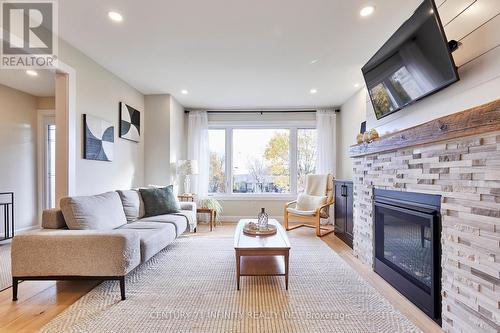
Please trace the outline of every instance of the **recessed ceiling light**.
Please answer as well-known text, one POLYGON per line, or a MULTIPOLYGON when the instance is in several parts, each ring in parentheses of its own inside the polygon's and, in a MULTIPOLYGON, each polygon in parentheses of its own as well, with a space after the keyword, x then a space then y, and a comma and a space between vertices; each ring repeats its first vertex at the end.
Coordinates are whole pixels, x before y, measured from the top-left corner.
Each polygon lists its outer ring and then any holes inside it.
POLYGON ((32 76, 38 76, 38 73, 36 71, 32 70, 26 70, 26 74, 32 76))
POLYGON ((311 89, 310 90, 311 95, 312 94, 316 94, 318 92, 317 89, 313 88, 311 89))
POLYGON ((361 85, 359 83, 355 83, 354 86, 356 88, 357 88, 361 85))
POLYGON ((109 13, 108 11, 108 17, 113 21, 118 22, 122 22, 123 20, 123 16, 119 13, 114 11, 110 11, 109 13))
POLYGON ((316 59, 313 59, 315 60, 311 60, 310 63, 311 65, 315 64, 320 60, 316 59))
POLYGON ((181 93, 184 95, 187 95, 189 93, 188 90, 184 89, 182 91, 181 89, 181 93))
POLYGON ((362 17, 366 17, 372 15, 375 10, 375 7, 373 6, 367 6, 363 8, 362 8, 360 12, 360 14, 362 17))

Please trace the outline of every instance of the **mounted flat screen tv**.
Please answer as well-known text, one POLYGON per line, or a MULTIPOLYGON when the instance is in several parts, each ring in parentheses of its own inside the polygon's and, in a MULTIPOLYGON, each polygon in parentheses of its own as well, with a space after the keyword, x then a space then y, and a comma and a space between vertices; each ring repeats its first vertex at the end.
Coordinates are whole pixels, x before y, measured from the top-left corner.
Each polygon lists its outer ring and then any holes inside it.
POLYGON ((362 69, 365 80, 377 119, 387 116, 421 99, 442 89, 459 80, 458 73, 448 45, 434 1, 430 0, 425 0, 416 10, 414 14, 400 27, 362 69))

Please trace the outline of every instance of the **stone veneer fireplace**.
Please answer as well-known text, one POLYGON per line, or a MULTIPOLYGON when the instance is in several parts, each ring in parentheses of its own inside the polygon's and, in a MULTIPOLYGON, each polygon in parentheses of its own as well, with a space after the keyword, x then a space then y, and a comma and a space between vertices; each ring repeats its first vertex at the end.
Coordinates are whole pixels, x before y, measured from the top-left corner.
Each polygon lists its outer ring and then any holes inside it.
POLYGON ((378 189, 429 194, 442 196, 440 211, 442 220, 441 241, 442 252, 441 263, 441 313, 443 329, 448 332, 500 332, 500 100, 480 107, 442 118, 384 138, 374 144, 353 146, 351 151, 354 167, 354 253, 363 263, 375 267, 375 228, 374 191, 378 189))

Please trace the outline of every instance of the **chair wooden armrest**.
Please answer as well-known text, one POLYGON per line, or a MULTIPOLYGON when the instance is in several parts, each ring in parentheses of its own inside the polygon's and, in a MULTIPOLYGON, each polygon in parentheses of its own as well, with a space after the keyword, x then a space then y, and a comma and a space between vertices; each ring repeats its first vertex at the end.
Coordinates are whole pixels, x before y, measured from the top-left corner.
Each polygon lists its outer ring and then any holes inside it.
POLYGON ((295 201, 288 202, 285 204, 285 208, 287 208, 291 205, 297 202, 297 200, 293 200, 295 201))
POLYGON ((325 205, 320 206, 320 209, 325 208, 325 207, 333 205, 335 202, 334 200, 333 200, 329 202, 324 204, 325 205))
POLYGON ((316 210, 316 214, 320 214, 318 213, 324 208, 332 205, 336 202, 333 200, 329 202, 324 204, 318 208, 316 210))

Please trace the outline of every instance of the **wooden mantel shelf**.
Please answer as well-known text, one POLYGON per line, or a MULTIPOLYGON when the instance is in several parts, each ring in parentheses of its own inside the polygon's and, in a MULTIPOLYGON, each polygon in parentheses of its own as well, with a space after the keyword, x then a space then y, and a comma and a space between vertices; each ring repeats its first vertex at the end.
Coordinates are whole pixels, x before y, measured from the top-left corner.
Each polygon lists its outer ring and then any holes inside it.
POLYGON ((373 142, 368 144, 365 143, 351 146, 349 152, 351 157, 356 157, 408 147, 438 142, 463 137, 496 131, 500 131, 500 99, 492 102, 460 112, 439 118, 417 126, 400 131, 381 137, 373 142))

